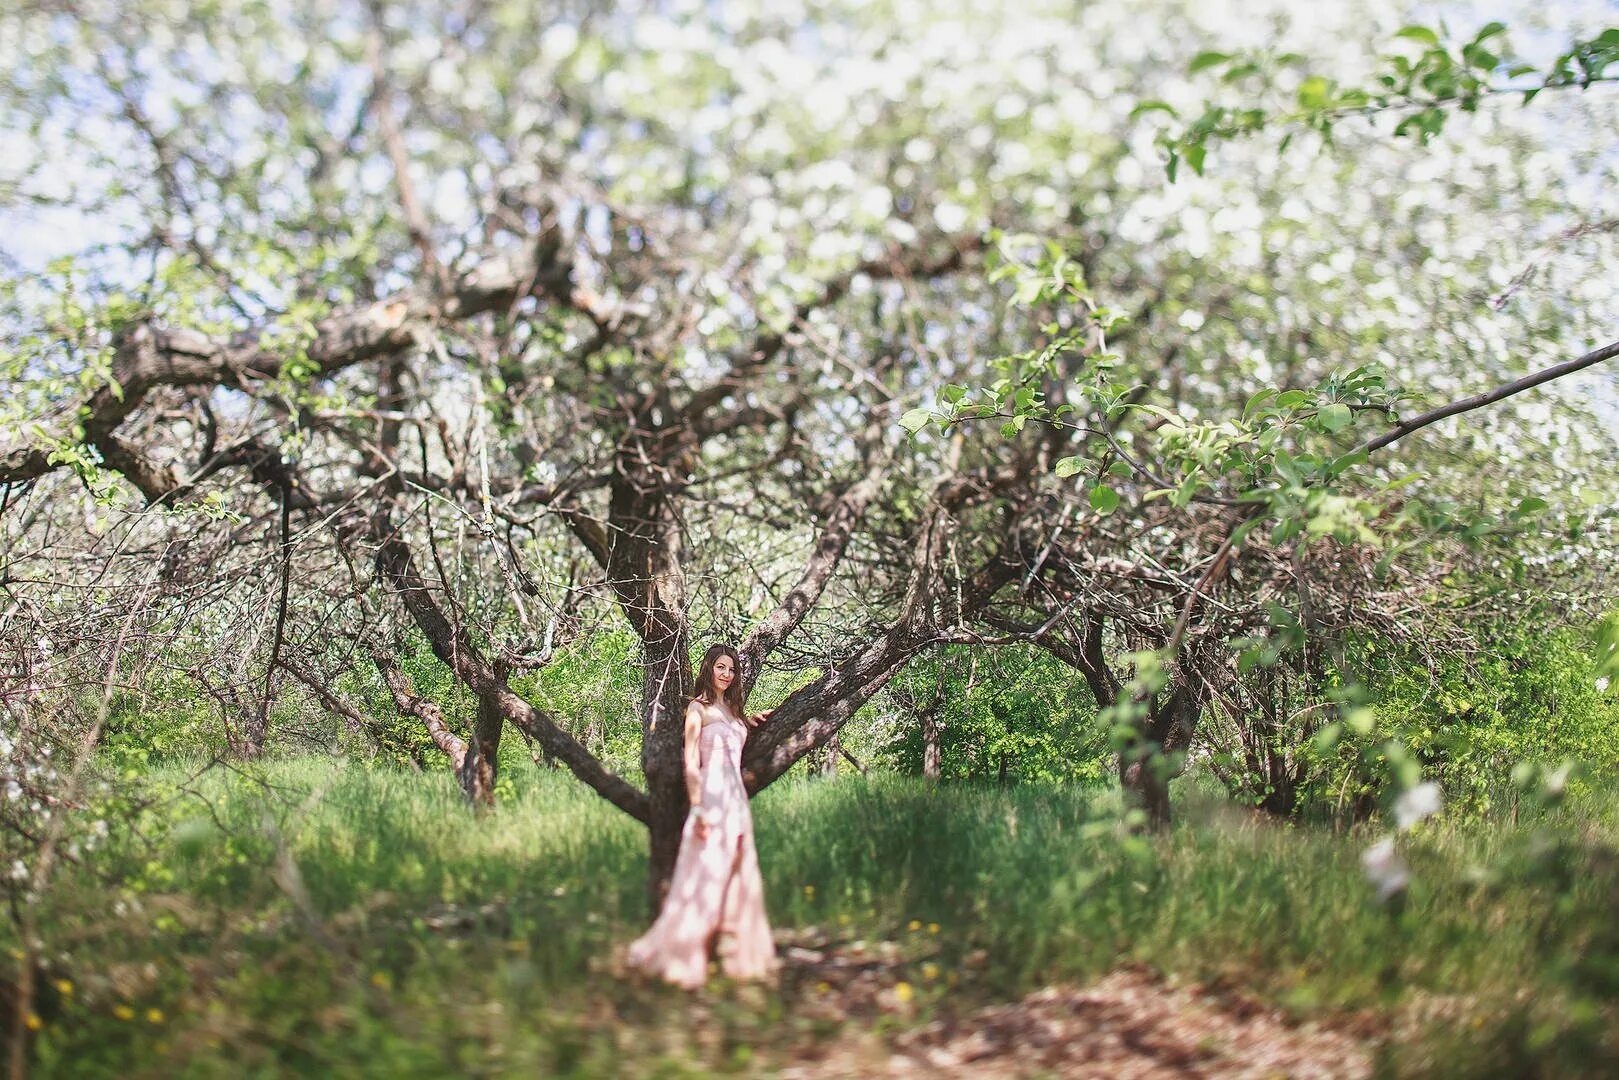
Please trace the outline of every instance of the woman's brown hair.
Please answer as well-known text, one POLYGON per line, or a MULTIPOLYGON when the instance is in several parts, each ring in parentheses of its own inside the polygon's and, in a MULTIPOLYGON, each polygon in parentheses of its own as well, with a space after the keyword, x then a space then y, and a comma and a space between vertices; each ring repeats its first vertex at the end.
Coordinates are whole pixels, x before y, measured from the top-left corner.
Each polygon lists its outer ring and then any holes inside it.
POLYGON ((706 650, 701 662, 696 682, 695 699, 708 703, 715 703, 720 696, 713 682, 713 669, 720 656, 729 656, 733 664, 733 680, 722 696, 736 718, 744 717, 745 700, 742 689, 742 667, 740 658, 736 649, 726 644, 713 644, 706 650))

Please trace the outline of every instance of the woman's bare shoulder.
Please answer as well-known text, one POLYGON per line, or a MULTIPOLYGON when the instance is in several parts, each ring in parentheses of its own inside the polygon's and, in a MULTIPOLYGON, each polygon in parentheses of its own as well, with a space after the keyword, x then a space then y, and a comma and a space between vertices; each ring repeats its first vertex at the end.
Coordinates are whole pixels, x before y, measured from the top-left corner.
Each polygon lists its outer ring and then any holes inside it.
POLYGON ((688 706, 687 713, 688 718, 695 716, 704 728, 732 716, 729 709, 724 701, 709 702, 695 697, 688 706))

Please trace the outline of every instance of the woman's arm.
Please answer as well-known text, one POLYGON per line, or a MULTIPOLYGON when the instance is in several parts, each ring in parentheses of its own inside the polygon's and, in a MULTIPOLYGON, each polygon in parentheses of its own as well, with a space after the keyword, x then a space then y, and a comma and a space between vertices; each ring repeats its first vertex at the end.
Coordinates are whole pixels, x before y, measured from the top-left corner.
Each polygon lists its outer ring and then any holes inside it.
POLYGON ((700 803, 701 773, 700 737, 703 724, 701 708, 697 701, 689 703, 685 714, 684 735, 684 771, 690 805, 696 806, 700 803))

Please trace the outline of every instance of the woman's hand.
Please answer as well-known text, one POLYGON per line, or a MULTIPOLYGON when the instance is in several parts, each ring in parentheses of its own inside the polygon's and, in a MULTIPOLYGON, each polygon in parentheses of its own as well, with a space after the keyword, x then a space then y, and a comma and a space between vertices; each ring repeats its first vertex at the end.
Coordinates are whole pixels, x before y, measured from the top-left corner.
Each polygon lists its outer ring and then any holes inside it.
POLYGON ((746 722, 749 727, 756 727, 763 723, 774 712, 774 708, 750 715, 746 718, 746 722))

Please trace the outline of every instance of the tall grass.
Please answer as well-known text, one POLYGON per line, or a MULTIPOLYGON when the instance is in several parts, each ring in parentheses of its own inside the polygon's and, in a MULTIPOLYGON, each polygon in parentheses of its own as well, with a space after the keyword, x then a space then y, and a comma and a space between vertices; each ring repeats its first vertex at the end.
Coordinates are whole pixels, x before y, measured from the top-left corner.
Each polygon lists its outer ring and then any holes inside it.
MULTIPOLYGON (((627 985, 602 969, 604 957, 645 925, 644 832, 563 773, 528 768, 495 813, 476 817, 446 778, 302 759, 240 773, 213 771, 190 783, 178 767, 150 778, 153 789, 171 789, 83 866, 68 869, 43 903, 50 987, 60 983, 36 1048, 43 1076, 152 1076, 626 1074, 665 1075, 756 1068, 830 1032, 796 1007, 815 987, 789 970, 780 989, 756 998, 718 992, 702 999, 700 1024, 681 994, 627 985)), ((1116 798, 1057 787, 934 787, 899 777, 783 781, 754 802, 772 922, 815 942, 890 939, 925 1014, 1007 997, 1052 980, 1081 980, 1126 963, 1144 964, 1170 978, 1214 982, 1313 1017, 1362 1010, 1391 1032, 1385 1066, 1409 1074, 1506 1059, 1537 1067, 1603 1068, 1619 993, 1619 945, 1599 928, 1619 916, 1614 803, 1591 803, 1531 825, 1434 826, 1407 842, 1414 883, 1396 908, 1375 904, 1358 862, 1370 836, 1275 825, 1190 793, 1177 828, 1159 838, 1130 837, 1117 827, 1116 798)))

